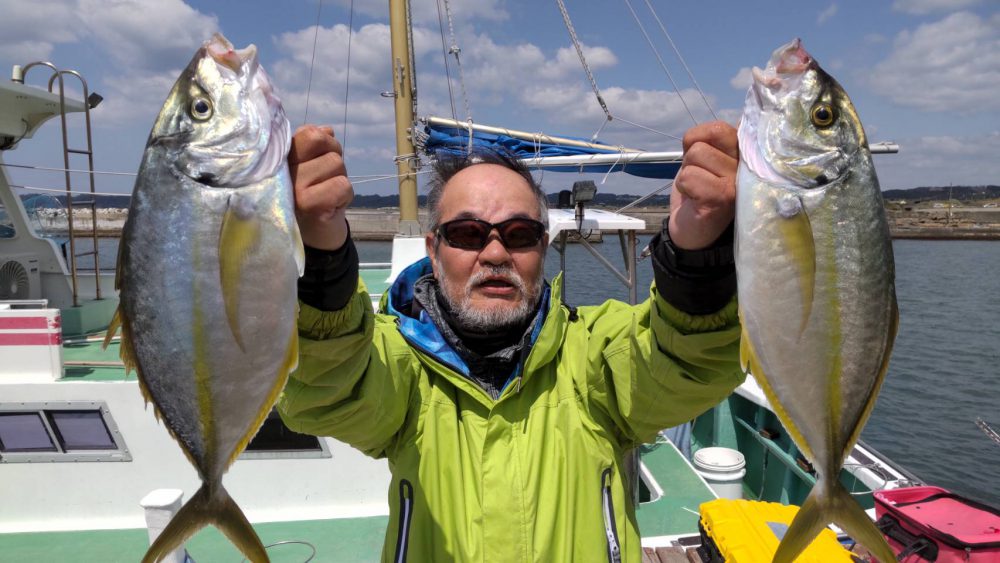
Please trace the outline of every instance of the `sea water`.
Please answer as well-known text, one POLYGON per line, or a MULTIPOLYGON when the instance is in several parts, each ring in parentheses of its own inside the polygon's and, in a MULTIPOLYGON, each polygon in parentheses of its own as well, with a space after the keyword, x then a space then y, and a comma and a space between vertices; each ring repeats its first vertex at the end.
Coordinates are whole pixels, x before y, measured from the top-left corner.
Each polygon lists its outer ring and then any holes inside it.
MULTIPOLYGON (((978 416, 1000 429, 1000 241, 932 241, 896 240, 894 246, 900 324, 887 379, 861 439, 925 481, 1000 507, 1000 446, 990 440, 974 423, 978 416)), ((566 300, 572 305, 596 304, 608 299, 628 300, 628 289, 578 243, 567 247, 566 300)), ((362 262, 388 262, 391 258, 391 243, 358 241, 357 245, 362 262)), ((624 272, 621 247, 617 235, 608 235, 595 248, 624 272)), ((638 300, 646 299, 653 276, 649 258, 638 263, 638 300)), ((116 255, 116 240, 101 239, 101 267, 113 267, 116 255)), ((550 248, 545 269, 547 280, 559 272, 559 253, 550 248)), ((640 237, 637 252, 647 244, 650 237, 640 237)))

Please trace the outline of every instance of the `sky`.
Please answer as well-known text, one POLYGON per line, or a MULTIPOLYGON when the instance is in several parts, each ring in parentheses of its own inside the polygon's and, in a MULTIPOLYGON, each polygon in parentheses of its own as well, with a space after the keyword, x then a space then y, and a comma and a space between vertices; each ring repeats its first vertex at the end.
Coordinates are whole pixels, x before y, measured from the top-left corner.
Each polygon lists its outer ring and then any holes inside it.
MULTIPOLYGON (((679 136, 695 123, 717 118, 738 124, 752 66, 764 67, 773 50, 796 37, 851 96, 871 141, 895 141, 900 154, 875 156, 882 189, 1000 183, 1000 2, 989 0, 784 1, 753 2, 622 0, 564 0, 589 68, 614 120, 607 123, 554 0, 411 0, 419 116, 471 117, 478 123, 549 134, 589 138, 597 132, 604 143, 648 150, 680 150, 679 136), (460 48, 461 78, 455 56, 443 53, 452 44, 460 48)), ((293 128, 307 121, 332 125, 346 146, 346 163, 358 194, 395 194, 395 181, 371 177, 394 173, 393 101, 379 94, 392 89, 387 0, 0 0, 0 70, 42 59, 79 72, 104 100, 92 113, 95 170, 135 173, 153 121, 171 86, 201 43, 219 30, 239 48, 253 42, 282 99, 293 128)), ((62 167, 58 122, 52 121, 3 157, 6 163, 62 167)), ((664 183, 621 174, 591 175, 602 192, 645 194, 664 183)), ((61 174, 7 168, 15 184, 62 188, 61 174)), ((99 175, 98 192, 130 193, 134 179, 127 175, 99 175)), ((546 171, 540 178, 549 193, 568 188, 579 175, 546 171)), ((44 68, 31 70, 27 83, 44 86, 48 78, 44 68)), ((72 122, 71 145, 84 146, 79 117, 72 122)), ((67 81, 70 91, 80 93, 79 83, 67 81)), ((86 161, 78 158, 69 167, 80 168, 86 161)))

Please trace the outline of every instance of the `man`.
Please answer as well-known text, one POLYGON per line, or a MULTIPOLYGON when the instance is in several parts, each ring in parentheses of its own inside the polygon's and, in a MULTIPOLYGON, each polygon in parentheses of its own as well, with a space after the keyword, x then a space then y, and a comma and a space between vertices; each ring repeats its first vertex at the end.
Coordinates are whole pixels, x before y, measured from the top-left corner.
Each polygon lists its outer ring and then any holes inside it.
POLYGON ((307 249, 307 270, 299 285, 301 358, 279 404, 286 423, 294 430, 336 437, 375 457, 387 457, 393 477, 389 492, 391 512, 382 561, 509 561, 513 562, 640 561, 641 553, 633 506, 626 495, 622 453, 653 438, 660 429, 683 422, 714 405, 743 380, 736 361, 739 338, 731 248, 737 154, 736 130, 720 122, 692 128, 684 138, 685 159, 675 182, 669 224, 653 242, 655 285, 648 300, 633 307, 617 301, 574 309, 562 304, 557 283, 545 284, 542 267, 547 244, 545 195, 526 170, 502 155, 481 155, 440 165, 429 198, 428 258, 401 272, 375 315, 357 272, 357 258, 343 212, 353 197, 338 143, 329 128, 306 127, 296 133, 290 158, 295 184, 299 222, 307 249))

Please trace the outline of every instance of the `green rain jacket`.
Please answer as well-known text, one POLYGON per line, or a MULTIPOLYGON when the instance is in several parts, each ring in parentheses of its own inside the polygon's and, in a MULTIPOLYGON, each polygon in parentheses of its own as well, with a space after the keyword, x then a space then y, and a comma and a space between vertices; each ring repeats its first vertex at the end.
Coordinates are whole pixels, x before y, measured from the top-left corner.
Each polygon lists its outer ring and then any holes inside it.
POLYGON ((387 457, 393 477, 389 491, 390 516, 382 561, 441 562, 640 562, 641 548, 634 509, 626 494, 623 453, 654 438, 659 430, 687 421, 716 404, 744 380, 737 363, 739 333, 735 299, 715 315, 690 316, 670 306, 652 288, 649 300, 635 306, 612 300, 572 311, 562 303, 557 288, 547 296, 548 309, 527 358, 496 402, 449 359, 450 349, 428 332, 426 312, 418 319, 408 316, 413 282, 430 268, 425 258, 401 274, 375 314, 362 282, 347 307, 326 313, 303 304, 300 316, 300 361, 278 405, 285 421, 292 430, 337 438, 376 458, 387 457))

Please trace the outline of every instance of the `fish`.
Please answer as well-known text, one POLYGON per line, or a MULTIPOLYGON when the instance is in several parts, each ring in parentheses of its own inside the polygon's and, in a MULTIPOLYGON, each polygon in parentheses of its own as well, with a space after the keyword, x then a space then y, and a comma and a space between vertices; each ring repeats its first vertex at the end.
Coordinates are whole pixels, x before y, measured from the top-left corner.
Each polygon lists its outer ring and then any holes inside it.
POLYGON ((152 127, 142 158, 120 243, 116 279, 120 303, 107 332, 105 348, 117 331, 121 333, 120 355, 128 371, 136 371, 141 392, 199 474, 202 486, 172 519, 146 552, 143 562, 159 561, 208 523, 217 526, 251 562, 269 561, 264 547, 244 514, 223 486, 222 477, 260 428, 298 362, 296 281, 304 269, 304 249, 295 219, 292 185, 287 162, 292 130, 253 44, 239 50, 218 33, 200 47, 173 86, 152 127))
POLYGON ((738 131, 740 154, 737 182, 735 250, 739 311, 742 328, 740 363, 757 380, 792 440, 816 470, 817 481, 776 549, 774 562, 792 562, 830 522, 837 524, 882 562, 896 560, 890 546, 858 503, 839 482, 839 473, 870 415, 885 378, 898 327, 893 251, 879 184, 862 124, 848 94, 795 39, 774 51, 765 69, 755 68, 738 131))

